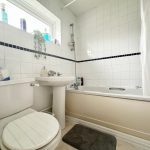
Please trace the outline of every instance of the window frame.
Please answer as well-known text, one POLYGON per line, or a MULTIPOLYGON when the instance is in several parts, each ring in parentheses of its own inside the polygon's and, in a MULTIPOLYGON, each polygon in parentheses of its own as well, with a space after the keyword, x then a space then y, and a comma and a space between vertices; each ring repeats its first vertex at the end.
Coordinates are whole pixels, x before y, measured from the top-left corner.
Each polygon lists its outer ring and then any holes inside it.
POLYGON ((57 35, 60 35, 60 38, 57 40, 60 40, 60 45, 61 43, 61 20, 46 8, 36 0, 6 0, 9 2, 13 4, 17 7, 18 7, 31 15, 41 21, 46 24, 50 27, 52 27, 52 37, 57 38, 57 35), (53 26, 50 26, 51 25, 53 26))

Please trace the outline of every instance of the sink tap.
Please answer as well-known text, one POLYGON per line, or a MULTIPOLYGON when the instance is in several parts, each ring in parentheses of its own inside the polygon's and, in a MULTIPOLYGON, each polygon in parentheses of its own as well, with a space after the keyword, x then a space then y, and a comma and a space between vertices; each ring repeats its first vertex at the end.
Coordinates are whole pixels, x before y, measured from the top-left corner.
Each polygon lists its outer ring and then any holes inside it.
POLYGON ((61 76, 62 74, 58 72, 57 71, 57 76, 61 76))
POLYGON ((56 74, 56 72, 52 70, 51 70, 49 71, 48 72, 48 76, 55 76, 56 74))

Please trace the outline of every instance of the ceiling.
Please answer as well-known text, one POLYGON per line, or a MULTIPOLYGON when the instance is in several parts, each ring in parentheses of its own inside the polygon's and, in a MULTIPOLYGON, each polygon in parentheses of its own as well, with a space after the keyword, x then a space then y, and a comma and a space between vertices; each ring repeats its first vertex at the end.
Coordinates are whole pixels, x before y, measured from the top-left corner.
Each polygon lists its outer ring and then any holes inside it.
MULTIPOLYGON (((103 1, 101 0, 76 0, 73 4, 68 7, 74 14, 74 15, 78 16, 95 7, 103 1)), ((72 1, 73 0, 59 0, 61 1, 65 4, 64 5, 72 1)))

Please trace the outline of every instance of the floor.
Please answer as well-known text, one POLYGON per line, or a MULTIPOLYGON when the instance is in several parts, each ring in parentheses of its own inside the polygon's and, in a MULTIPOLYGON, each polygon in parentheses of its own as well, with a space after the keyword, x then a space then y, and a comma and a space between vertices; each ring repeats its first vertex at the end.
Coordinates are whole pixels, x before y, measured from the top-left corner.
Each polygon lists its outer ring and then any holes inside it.
MULTIPOLYGON (((139 148, 124 141, 117 139, 117 146, 116 150, 142 150, 144 149, 139 148)), ((59 145, 57 149, 55 150, 78 150, 74 148, 67 144, 62 141, 59 145)), ((62 129, 62 135, 65 135, 73 126, 73 124, 68 123, 67 122, 66 127, 63 131, 62 129)))

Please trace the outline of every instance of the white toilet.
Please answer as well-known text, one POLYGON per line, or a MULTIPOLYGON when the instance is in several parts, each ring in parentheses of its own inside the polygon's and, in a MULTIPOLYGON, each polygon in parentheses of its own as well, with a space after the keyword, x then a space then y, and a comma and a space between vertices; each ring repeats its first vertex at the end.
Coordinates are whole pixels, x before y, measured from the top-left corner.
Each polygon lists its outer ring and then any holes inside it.
POLYGON ((57 119, 52 116, 52 115, 41 112, 38 112, 32 109, 31 108, 33 104, 33 87, 31 87, 29 82, 25 81, 18 81, 20 82, 16 84, 9 81, 10 84, 1 86, 1 83, 0 86, 0 149, 3 150, 55 150, 61 140, 61 130, 58 122, 57 119), (26 83, 23 82, 28 82, 26 83))

